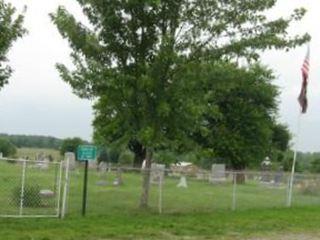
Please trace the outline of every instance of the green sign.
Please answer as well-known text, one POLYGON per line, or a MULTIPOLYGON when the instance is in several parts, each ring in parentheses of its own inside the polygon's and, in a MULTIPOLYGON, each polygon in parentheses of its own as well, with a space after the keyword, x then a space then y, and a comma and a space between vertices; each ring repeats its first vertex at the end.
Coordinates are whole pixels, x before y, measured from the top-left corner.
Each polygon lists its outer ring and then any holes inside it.
POLYGON ((96 160, 97 156, 97 148, 96 146, 88 145, 79 145, 77 149, 77 159, 80 161, 92 161, 96 160))

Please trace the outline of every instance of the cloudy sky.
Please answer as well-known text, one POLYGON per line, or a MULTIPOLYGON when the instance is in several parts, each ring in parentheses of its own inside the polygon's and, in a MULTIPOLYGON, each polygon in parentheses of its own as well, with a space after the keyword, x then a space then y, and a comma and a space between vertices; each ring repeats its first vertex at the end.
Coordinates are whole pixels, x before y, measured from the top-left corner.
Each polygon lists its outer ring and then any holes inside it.
MULTIPOLYGON (((70 65, 69 55, 70 51, 67 42, 62 39, 56 29, 50 21, 48 14, 56 9, 58 5, 64 5, 70 11, 81 18, 81 10, 75 0, 7 0, 15 5, 18 9, 22 10, 25 4, 28 8, 26 13, 25 26, 29 32, 24 38, 15 43, 9 54, 10 64, 15 71, 9 83, 0 93, 0 132, 15 134, 25 134, 50 135, 63 138, 77 136, 90 140, 92 135, 92 129, 91 125, 92 117, 91 102, 80 99, 73 95, 71 88, 60 79, 54 66, 56 62, 62 62, 70 65)), ((318 20, 320 9, 320 0, 279 0, 277 7, 270 13, 270 17, 274 16, 289 15, 294 8, 303 6, 309 11, 303 21, 291 27, 290 32, 294 34, 309 32, 313 38, 311 44, 311 65, 309 95, 309 106, 308 113, 302 117, 299 149, 305 151, 320 151, 320 144, 317 138, 320 131, 320 63, 317 58, 320 54, 320 34, 318 20)), ((277 78, 276 83, 281 89, 279 120, 287 124, 293 133, 297 134, 297 122, 299 109, 297 102, 297 96, 300 90, 301 80, 300 68, 306 52, 306 45, 289 52, 279 51, 271 51, 264 54, 262 61, 275 71, 277 78)))

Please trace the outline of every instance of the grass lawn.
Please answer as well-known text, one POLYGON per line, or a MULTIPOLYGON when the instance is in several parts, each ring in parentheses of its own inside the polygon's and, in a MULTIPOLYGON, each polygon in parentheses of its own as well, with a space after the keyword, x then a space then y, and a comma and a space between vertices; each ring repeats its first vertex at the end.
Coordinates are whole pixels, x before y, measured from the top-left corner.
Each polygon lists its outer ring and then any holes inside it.
POLYGON ((320 214, 320 208, 313 207, 305 208, 287 209, 250 210, 234 212, 226 212, 183 214, 159 215, 148 213, 129 213, 124 209, 121 214, 107 214, 103 216, 79 217, 70 217, 64 220, 54 219, 0 219, 0 239, 13 240, 93 240, 120 239, 193 239, 254 239, 257 237, 266 237, 266 239, 280 239, 286 235, 305 234, 312 235, 319 234, 320 214))
POLYGON ((17 154, 16 154, 18 158, 23 158, 27 157, 32 160, 36 159, 38 153, 39 154, 50 155, 53 157, 54 161, 60 161, 63 157, 61 156, 59 151, 54 149, 36 148, 18 148, 17 150, 17 154))
MULTIPOLYGON (((0 219, 0 239, 17 240, 80 240, 129 239, 246 239, 257 237, 270 237, 274 239, 282 239, 281 234, 320 234, 320 197, 319 192, 307 192, 297 188, 294 190, 293 203, 294 209, 285 208, 287 190, 285 186, 287 179, 283 179, 283 184, 277 188, 262 184, 254 175, 247 179, 246 184, 238 185, 236 189, 236 211, 231 211, 233 186, 230 175, 225 183, 212 185, 207 181, 187 178, 188 188, 176 188, 180 178, 165 177, 162 193, 162 204, 163 214, 158 214, 159 194, 159 185, 151 185, 150 198, 150 208, 143 212, 138 208, 139 198, 141 190, 141 176, 140 171, 126 171, 122 174, 124 185, 116 187, 112 184, 117 174, 113 172, 102 175, 94 169, 90 169, 89 176, 87 217, 81 217, 82 192, 83 180, 83 166, 79 165, 77 169, 71 172, 71 176, 67 216, 65 220, 53 219, 0 219), (97 184, 102 181, 107 181, 107 185, 97 184)), ((19 201, 13 201, 15 188, 21 186, 21 176, 22 164, 4 161, 0 163, 0 214, 19 214, 19 201)), ((29 164, 26 169, 26 184, 30 186, 38 186, 42 189, 56 189, 57 168, 52 166, 47 170, 42 170, 29 164)), ((29 206, 23 209, 24 214, 54 214, 57 201, 54 199, 38 200, 40 205, 36 207, 29 206)))

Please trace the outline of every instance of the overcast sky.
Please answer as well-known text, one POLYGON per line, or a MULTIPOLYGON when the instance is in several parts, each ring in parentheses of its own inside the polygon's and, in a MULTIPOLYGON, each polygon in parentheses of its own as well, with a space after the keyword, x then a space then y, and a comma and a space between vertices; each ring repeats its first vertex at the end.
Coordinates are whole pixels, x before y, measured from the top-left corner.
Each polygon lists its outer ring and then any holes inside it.
MULTIPOLYGON (((24 38, 15 43, 9 54, 10 64, 15 70, 10 80, 10 84, 0 91, 0 132, 12 134, 25 134, 50 135, 63 138, 77 136, 90 140, 92 135, 92 111, 90 102, 79 98, 72 94, 71 88, 60 79, 54 65, 59 62, 70 64, 69 55, 70 51, 67 42, 62 39, 56 29, 50 21, 48 14, 56 9, 58 5, 64 5, 71 12, 81 17, 81 10, 75 0, 7 0, 15 5, 18 9, 22 10, 25 4, 28 8, 26 13, 25 26, 29 32, 24 38)), ((302 117, 299 149, 305 151, 320 151, 320 144, 317 138, 320 134, 320 63, 317 58, 320 54, 320 37, 319 24, 320 0, 280 0, 277 6, 269 16, 288 16, 295 7, 305 7, 308 11, 307 15, 302 22, 294 25, 289 31, 293 34, 308 32, 312 35, 311 50, 311 66, 309 92, 309 106, 308 113, 302 117)), ((306 51, 307 47, 303 46, 289 52, 279 51, 270 51, 264 54, 263 62, 275 71, 277 78, 276 83, 281 89, 279 120, 283 123, 287 124, 293 133, 297 133, 298 106, 297 99, 301 84, 301 75, 300 70, 306 51)))

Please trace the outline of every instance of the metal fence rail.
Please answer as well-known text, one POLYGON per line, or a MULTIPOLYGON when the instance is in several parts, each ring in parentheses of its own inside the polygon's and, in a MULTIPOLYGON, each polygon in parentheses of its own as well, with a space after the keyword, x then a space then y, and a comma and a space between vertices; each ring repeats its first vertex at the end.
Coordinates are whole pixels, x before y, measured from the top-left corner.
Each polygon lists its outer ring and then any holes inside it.
MULTIPOLYGON (((253 209, 280 208, 287 207, 289 174, 281 172, 236 172, 230 171, 220 172, 215 172, 216 176, 210 171, 174 171, 170 169, 162 169, 158 170, 152 169, 150 174, 149 211, 167 214, 176 213, 211 212, 223 210, 240 210, 253 209)), ((142 185, 142 173, 141 169, 129 168, 124 167, 120 168, 112 168, 101 170, 93 166, 89 171, 88 198, 88 215, 101 215, 115 213, 131 212, 140 211, 139 207, 142 185)), ((320 205, 320 176, 316 175, 308 175, 296 174, 294 185, 292 206, 320 205)), ((68 214, 73 215, 81 214, 81 199, 83 172, 81 165, 80 165, 70 172, 70 189, 68 203, 68 214)))
MULTIPOLYGON (((209 171, 196 169, 167 169, 162 167, 150 169, 150 174, 148 211, 163 214, 185 214, 197 212, 211 212, 223 210, 236 210, 278 208, 287 207, 288 198, 289 174, 282 172, 257 172, 209 171)), ((82 164, 75 162, 69 165, 68 159, 64 162, 41 162, 11 159, 0 159, 0 217, 63 217, 65 213, 71 216, 81 215, 83 182, 84 173, 82 164)), ((147 170, 125 167, 103 167, 92 164, 89 171, 87 215, 101 215, 131 213, 140 212, 139 204, 143 182, 143 174, 147 170)), ((296 174, 293 185, 292 207, 303 206, 320 205, 320 175, 304 174, 296 174)))

